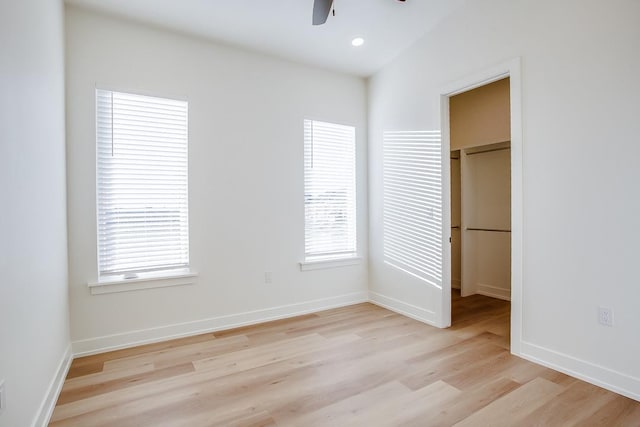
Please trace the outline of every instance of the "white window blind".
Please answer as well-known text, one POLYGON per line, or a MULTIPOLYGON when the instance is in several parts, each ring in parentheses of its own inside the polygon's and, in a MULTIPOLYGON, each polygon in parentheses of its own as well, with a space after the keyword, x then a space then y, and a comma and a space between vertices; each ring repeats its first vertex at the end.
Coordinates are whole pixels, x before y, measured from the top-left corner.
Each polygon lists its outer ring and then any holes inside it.
POLYGON ((442 182, 441 138, 439 131, 397 131, 384 133, 383 150, 383 245, 384 262, 413 276, 439 287, 442 285, 442 182))
POLYGON ((130 276, 136 273, 183 268, 189 265, 188 215, 188 102, 108 91, 97 89, 96 94, 97 116, 96 132, 97 138, 97 180, 98 260, 100 277, 124 274, 130 276))
POLYGON ((353 257, 356 253, 356 193, 355 170, 355 127, 347 126, 305 119, 304 125, 305 219, 305 260, 309 261, 327 259, 353 257))

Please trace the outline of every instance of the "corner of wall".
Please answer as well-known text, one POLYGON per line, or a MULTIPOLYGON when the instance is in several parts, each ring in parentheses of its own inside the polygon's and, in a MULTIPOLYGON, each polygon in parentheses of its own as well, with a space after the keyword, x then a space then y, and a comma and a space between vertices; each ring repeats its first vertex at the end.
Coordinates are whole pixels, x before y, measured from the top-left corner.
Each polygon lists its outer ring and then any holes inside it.
POLYGON ((368 301, 366 291, 361 291, 332 297, 319 299, 293 304, 205 319, 189 322, 133 331, 83 340, 79 340, 72 343, 75 357, 85 356, 125 348, 218 331, 267 322, 360 303, 368 301))
POLYGON ((34 420, 33 427, 45 427, 47 426, 52 415, 59 395, 62 389, 66 377, 73 360, 72 346, 71 346, 70 342, 66 349, 55 373, 50 383, 46 393, 34 420))
POLYGON ((436 317, 436 313, 427 309, 410 304, 391 297, 386 296, 376 292, 369 291, 369 302, 392 311, 414 319, 432 326, 438 327, 436 317))

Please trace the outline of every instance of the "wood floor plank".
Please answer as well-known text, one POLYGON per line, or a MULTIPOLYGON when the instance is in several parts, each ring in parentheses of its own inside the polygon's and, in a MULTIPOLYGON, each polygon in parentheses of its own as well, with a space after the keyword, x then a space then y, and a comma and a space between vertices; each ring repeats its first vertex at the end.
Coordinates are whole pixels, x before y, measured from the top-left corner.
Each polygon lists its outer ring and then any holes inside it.
POLYGON ((588 417, 576 423, 576 427, 588 427, 596 425, 600 426, 637 427, 640 423, 640 406, 637 402, 622 396, 616 396, 588 417))
POLYGON ((129 356, 143 354, 160 350, 166 350, 176 348, 193 343, 210 341, 216 338, 212 332, 204 334, 176 339, 162 342, 155 343, 129 348, 107 352, 95 355, 82 357, 75 359, 72 364, 72 369, 75 367, 79 368, 90 365, 95 365, 129 356))
POLYGON ((64 391, 70 391, 104 382, 111 381, 139 374, 151 372, 156 368, 152 362, 149 362, 142 365, 134 367, 128 367, 121 369, 113 369, 108 371, 104 371, 71 378, 68 377, 64 384, 64 391))
POLYGON ((565 425, 572 424, 586 420, 590 420, 593 414, 611 401, 617 398, 618 395, 593 385, 580 381, 576 381, 556 396, 556 398, 532 412, 530 416, 523 419, 524 423, 538 423, 541 425, 565 425))
POLYGON ((116 390, 126 389, 134 384, 136 385, 154 382, 159 379, 173 377, 195 371, 193 364, 189 362, 161 369, 155 369, 149 372, 144 372, 135 374, 128 376, 101 382, 73 389, 64 389, 59 396, 58 401, 61 405, 99 395, 116 390))
POLYGON ((488 363, 487 359, 505 353, 505 350, 492 344, 484 344, 476 346, 474 352, 465 352, 449 356, 443 355, 439 358, 431 358, 424 360, 419 363, 413 363, 417 370, 408 375, 400 380, 402 383, 415 390, 419 389, 435 381, 459 374, 465 375, 465 372, 469 372, 475 369, 480 369, 488 363))
POLYGON ((368 303, 338 308, 302 316, 85 357, 74 360, 56 405, 50 424, 56 427, 118 427, 141 426, 185 427, 216 426, 444 426, 525 425, 640 426, 640 403, 511 355, 509 351, 510 302, 475 295, 464 298, 456 290, 452 294, 452 328, 437 329, 368 303))
POLYGON ((499 347, 501 351, 493 356, 483 357, 473 362, 468 364, 459 370, 455 370, 451 373, 446 373, 443 380, 457 388, 462 390, 466 390, 473 387, 484 383, 493 378, 502 376, 504 371, 519 362, 513 358, 509 352, 499 347))
POLYGON ((252 407, 248 407, 239 412, 228 414, 224 417, 221 417, 217 414, 209 412, 199 413, 193 417, 188 415, 183 418, 167 421, 165 420, 160 423, 164 427, 182 427, 205 426, 236 427, 260 427, 275 426, 276 423, 267 410, 255 411, 252 407))
POLYGON ((67 378, 70 379, 80 377, 86 375, 98 373, 102 372, 104 366, 104 362, 102 361, 79 363, 77 363, 74 361, 71 366, 67 375, 67 378))
POLYGON ((328 339, 316 334, 309 335, 251 348, 194 361, 193 363, 197 371, 214 370, 218 372, 223 372, 223 375, 273 363, 280 360, 285 360, 296 355, 312 351, 328 345, 333 342, 346 343, 362 339, 355 334, 343 335, 337 337, 328 339))
MULTIPOLYGON (((380 353, 372 353, 368 357, 352 360, 350 366, 342 366, 349 373, 341 377, 335 377, 330 374, 335 371, 335 364, 314 365, 292 372, 282 371, 274 376, 259 377, 252 383, 247 383, 246 374, 236 373, 200 385, 197 393, 193 393, 192 382, 188 381, 181 387, 173 387, 158 397, 149 393, 138 397, 134 404, 119 405, 117 419, 112 414, 108 425, 114 426, 141 423, 173 422, 172 417, 182 417, 184 407, 188 407, 192 417, 206 417, 205 411, 215 413, 216 417, 226 419, 234 413, 242 413, 244 407, 257 411, 261 410, 260 404, 268 406, 275 417, 278 413, 296 414, 303 410, 320 406, 359 392, 367 388, 375 386, 397 376, 393 369, 379 373, 380 360, 385 355, 380 353), (183 396, 189 390, 189 396, 183 396)), ((96 412, 88 414, 91 419, 100 418, 100 413, 96 412)))
POLYGON ((243 335, 235 335, 214 340, 190 344, 169 350, 165 349, 131 356, 124 357, 105 362, 104 370, 107 371, 131 367, 135 367, 151 363, 159 369, 175 365, 213 357, 219 354, 245 349, 249 347, 249 339, 243 335))
POLYGON ((526 425, 517 422, 524 419, 538 408, 554 398, 562 392, 562 387, 545 379, 537 378, 532 381, 522 386, 510 393, 496 400, 458 423, 455 424, 456 427, 469 427, 489 425, 496 427, 508 427, 516 425, 526 425))
POLYGON ((367 426, 392 427, 404 424, 410 420, 414 419, 423 411, 437 408, 445 402, 452 400, 460 396, 461 391, 442 381, 437 381, 425 387, 408 394, 400 395, 388 395, 384 398, 376 405, 370 406, 369 410, 361 413, 353 417, 344 425, 352 427, 367 426))
MULTIPOLYGON (((191 385, 196 394, 210 383, 216 382, 219 378, 235 373, 242 373, 241 369, 233 360, 233 355, 239 352, 221 354, 219 369, 210 368, 175 377, 158 380, 151 384, 138 384, 130 386, 125 392, 110 392, 97 396, 88 397, 81 401, 67 403, 57 406, 52 419, 58 421, 67 418, 77 418, 89 414, 116 407, 122 412, 127 408, 129 403, 144 399, 151 398, 155 399, 158 394, 170 395, 175 389, 177 394, 176 401, 184 398, 184 390, 189 396, 191 385)), ((294 342, 300 345, 297 353, 312 352, 312 348, 307 345, 310 339, 317 341, 322 338, 327 346, 320 351, 330 350, 333 345, 343 345, 357 337, 350 335, 329 340, 319 337, 315 337, 305 340, 298 338, 289 340, 290 345, 294 342)), ((261 362, 258 366, 251 366, 250 371, 259 369, 265 362, 265 346, 259 346, 255 351, 261 362)), ((283 371, 292 370, 294 366, 285 361, 282 366, 283 371)), ((145 405, 139 405, 134 407, 137 411, 139 406, 144 409, 145 405)), ((313 363, 314 359, 310 357, 307 363, 313 363)), ((251 357, 251 354, 245 354, 244 358, 251 357)), ((245 361, 245 366, 249 366, 245 361)))
POLYGON ((474 388, 460 394, 436 407, 429 406, 423 408, 412 418, 407 420, 400 425, 404 426, 427 427, 446 427, 451 426, 481 409, 489 404, 493 401, 505 395, 518 388, 521 385, 506 378, 497 378, 494 380, 480 385, 474 388))
POLYGON ((412 391, 397 381, 392 381, 374 388, 339 401, 298 417, 292 417, 281 423, 282 425, 301 426, 343 425, 345 425, 360 414, 369 412, 373 402, 385 401, 388 396, 400 397, 411 394, 412 391))

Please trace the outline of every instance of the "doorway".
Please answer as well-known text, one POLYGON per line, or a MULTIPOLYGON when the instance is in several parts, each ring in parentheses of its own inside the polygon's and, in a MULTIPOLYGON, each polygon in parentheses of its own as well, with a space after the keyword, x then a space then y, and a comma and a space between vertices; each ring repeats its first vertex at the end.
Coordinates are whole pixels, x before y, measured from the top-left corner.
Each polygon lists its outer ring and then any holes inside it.
MULTIPOLYGON (((443 237, 450 242, 449 251, 445 250, 443 260, 443 284, 439 326, 448 327, 452 325, 452 296, 464 300, 485 298, 498 304, 511 302, 506 312, 511 328, 509 335, 511 352, 519 355, 521 345, 522 283, 522 143, 520 58, 517 58, 447 85, 441 91, 443 195, 443 237), (506 112, 503 116, 508 124, 507 136, 486 138, 469 145, 455 141, 457 136, 451 134, 450 126, 451 116, 450 106, 452 98, 492 84, 501 84, 508 88, 506 112), (496 202, 501 196, 496 196, 482 212, 475 210, 465 220, 463 202, 469 197, 461 195, 467 180, 485 187, 471 190, 477 194, 486 193, 487 184, 492 189, 501 172, 477 181, 472 173, 492 171, 491 163, 503 163, 508 160, 508 195, 507 210, 499 217, 488 216, 487 213, 496 211, 496 206, 505 204, 496 202), (478 240, 482 246, 490 240, 500 240, 504 243, 501 250, 486 251, 473 263, 465 265, 463 246, 472 248, 478 240), (506 251, 510 268, 487 275, 487 271, 478 271, 478 265, 484 267, 488 265, 481 257, 487 255, 503 255, 506 251), (452 186, 460 185, 460 200, 452 192, 452 186), (454 249, 457 244, 462 248, 458 258, 454 249), (464 174, 471 166, 472 175, 464 174), (469 296, 461 297, 463 290, 469 296), (459 207, 460 215, 453 212, 459 207), (500 221, 506 216, 509 222, 500 221), (470 160, 472 164, 462 165, 470 160), (464 234, 468 235, 465 244, 464 234), (490 279, 477 279, 486 276, 490 279)), ((490 122, 496 120, 483 117, 479 121, 490 122)), ((466 201, 468 207, 473 206, 473 202, 466 201)))
POLYGON ((452 326, 456 327, 458 322, 465 321, 474 315, 491 319, 496 323, 496 329, 502 331, 508 340, 508 303, 511 293, 511 221, 510 112, 509 78, 507 77, 451 97, 449 102, 451 162, 450 166, 451 200, 451 277, 452 299, 452 326), (486 298, 474 298, 474 305, 462 299, 473 295, 482 295, 486 298), (506 302, 491 301, 492 297, 506 302))

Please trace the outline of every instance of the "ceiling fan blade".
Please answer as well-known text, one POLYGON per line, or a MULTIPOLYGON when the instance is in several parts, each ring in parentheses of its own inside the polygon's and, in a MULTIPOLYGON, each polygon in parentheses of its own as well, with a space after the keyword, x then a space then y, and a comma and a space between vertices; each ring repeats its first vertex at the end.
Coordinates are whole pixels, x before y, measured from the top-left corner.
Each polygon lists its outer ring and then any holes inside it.
POLYGON ((313 15, 313 25, 321 25, 325 23, 327 19, 330 12, 332 6, 333 0, 314 0, 313 15))

